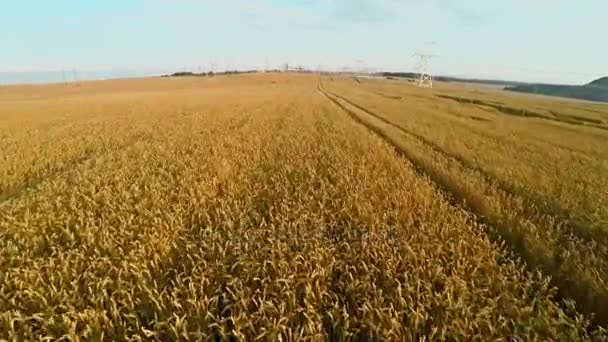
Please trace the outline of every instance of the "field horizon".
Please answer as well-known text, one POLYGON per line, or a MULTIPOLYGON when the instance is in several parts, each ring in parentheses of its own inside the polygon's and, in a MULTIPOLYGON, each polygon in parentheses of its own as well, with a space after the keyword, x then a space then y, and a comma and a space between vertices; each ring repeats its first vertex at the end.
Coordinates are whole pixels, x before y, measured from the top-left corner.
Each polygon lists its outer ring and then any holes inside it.
POLYGON ((0 92, 0 339, 139 340, 446 340, 606 340, 608 314, 608 105, 531 96, 438 81, 433 89, 422 89, 404 81, 349 76, 287 73, 256 73, 207 77, 152 77, 59 84, 1 86, 0 92))

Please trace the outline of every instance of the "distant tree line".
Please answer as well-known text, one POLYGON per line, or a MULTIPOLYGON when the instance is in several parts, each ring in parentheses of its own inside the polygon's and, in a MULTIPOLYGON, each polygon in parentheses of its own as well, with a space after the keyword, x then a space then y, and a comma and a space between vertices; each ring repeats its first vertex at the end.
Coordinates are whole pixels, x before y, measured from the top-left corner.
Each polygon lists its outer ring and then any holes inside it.
POLYGON ((257 70, 244 70, 246 71, 228 70, 230 71, 218 72, 212 72, 214 71, 196 73, 189 71, 184 71, 176 72, 172 74, 168 75, 164 75, 161 77, 206 77, 218 75, 225 75, 246 74, 257 73, 257 70))

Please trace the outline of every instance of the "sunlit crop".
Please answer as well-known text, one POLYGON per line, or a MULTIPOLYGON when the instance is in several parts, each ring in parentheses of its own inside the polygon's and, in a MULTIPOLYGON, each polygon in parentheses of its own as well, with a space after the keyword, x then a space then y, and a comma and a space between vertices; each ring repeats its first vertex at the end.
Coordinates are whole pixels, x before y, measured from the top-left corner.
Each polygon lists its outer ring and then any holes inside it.
POLYGON ((381 118, 372 115, 372 102, 380 106, 386 99, 353 95, 373 86, 342 80, 333 81, 312 76, 270 74, 226 77, 97 82, 68 89, 65 85, 10 89, 0 94, 0 321, 0 339, 147 340, 169 341, 232 338, 240 340, 414 340, 431 339, 487 340, 509 338, 525 340, 575 340, 602 334, 592 314, 604 320, 600 305, 605 299, 603 243, 580 239, 576 233, 566 234, 560 217, 540 204, 533 210, 520 192, 508 192, 469 162, 401 130, 399 113, 386 107, 381 118), (590 301, 576 297, 581 290, 589 290, 590 301), (574 281, 570 288, 562 289, 563 282, 574 281), (548 257, 557 267, 554 271, 548 267, 548 257))

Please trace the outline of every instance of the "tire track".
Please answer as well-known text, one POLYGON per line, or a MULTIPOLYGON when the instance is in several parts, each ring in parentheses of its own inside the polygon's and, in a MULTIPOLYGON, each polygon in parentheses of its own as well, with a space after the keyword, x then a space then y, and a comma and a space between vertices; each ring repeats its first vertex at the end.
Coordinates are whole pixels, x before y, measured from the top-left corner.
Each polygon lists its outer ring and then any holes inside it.
MULTIPOLYGON (((601 157, 601 155, 573 147, 561 145, 556 145, 552 142, 538 138, 534 136, 529 136, 528 138, 542 144, 565 150, 565 151, 579 153, 594 158, 601 157)), ((369 93, 374 93, 387 99, 399 101, 407 101, 405 95, 398 95, 388 94, 371 90, 364 87, 360 87, 358 88, 369 93)), ((461 114, 450 109, 446 108, 444 112, 460 118, 470 119, 479 121, 477 117, 462 115, 461 114)), ((496 115, 496 110, 482 106, 477 106, 472 108, 477 108, 491 115, 496 115)), ((476 131, 475 133, 491 139, 496 140, 496 137, 480 131, 476 131)), ((434 99, 411 94, 407 94, 407 97, 411 97, 420 98, 426 100, 432 100, 434 99)), ((558 127, 572 132, 572 127, 568 126, 550 126, 553 127, 558 127)), ((453 102, 453 101, 442 98, 435 94, 435 100, 453 102)), ((500 102, 490 101, 498 105, 503 104, 500 102)), ((494 121, 487 119, 481 119, 483 120, 494 121)), ((593 134, 593 136, 597 136, 597 134, 593 134)))
MULTIPOLYGON (((512 219, 499 212, 493 212, 492 207, 475 199, 479 199, 481 193, 472 192, 452 178, 450 172, 442 172, 429 165, 430 162, 412 154, 379 126, 363 119, 357 111, 390 127, 397 128, 400 133, 408 135, 386 119, 377 117, 358 105, 353 105, 330 92, 319 85, 317 90, 344 111, 355 121, 383 139, 394 148, 397 153, 409 161, 420 176, 428 178, 451 204, 463 209, 470 214, 473 221, 478 223, 498 246, 505 246, 513 255, 521 257, 530 272, 536 272, 540 270, 550 277, 551 284, 557 288, 556 301, 561 303, 565 299, 574 300, 577 304, 577 310, 592 317, 594 323, 601 326, 608 326, 608 290, 602 277, 604 265, 596 257, 587 263, 584 248, 577 240, 561 235, 559 240, 544 241, 542 236, 537 236, 538 232, 530 231, 528 225, 536 226, 526 217, 512 219)), ((491 183, 484 183, 488 187, 485 191, 491 190, 491 183)), ((498 192, 492 196, 499 196, 498 192)))
MULTIPOLYGON (((472 163, 461 156, 452 154, 446 151, 439 145, 418 134, 410 131, 378 114, 371 111, 355 103, 344 97, 325 90, 321 83, 320 89, 366 113, 401 132, 418 140, 445 158, 455 161, 463 167, 473 172, 481 177, 487 183, 498 188, 510 196, 518 198, 524 201, 524 212, 528 217, 533 218, 539 214, 535 209, 540 208, 542 213, 557 219, 558 223, 566 233, 574 235, 586 241, 600 244, 601 246, 608 247, 608 229, 595 226, 591 223, 579 217, 570 210, 564 208, 555 200, 539 193, 533 192, 516 185, 506 182, 496 175, 472 163)), ((608 256, 608 249, 602 252, 608 256)), ((544 224, 535 219, 535 223, 544 224)))
POLYGON ((458 97, 441 94, 436 94, 437 97, 457 102, 463 104, 471 104, 476 105, 485 110, 488 107, 493 109, 502 114, 522 117, 527 118, 534 118, 579 126, 585 126, 592 127, 603 130, 608 130, 608 127, 602 125, 605 123, 601 120, 592 119, 569 114, 560 113, 549 110, 547 114, 541 113, 520 108, 511 107, 500 104, 496 104, 491 101, 484 101, 476 99, 458 97))
MULTIPOLYGON (((447 183, 441 180, 438 175, 424 167, 416 160, 418 159, 408 153, 402 148, 395 144, 393 139, 385 131, 378 127, 365 121, 361 117, 338 101, 341 97, 324 89, 321 84, 318 88, 319 92, 341 109, 352 119, 383 139, 386 142, 400 155, 409 161, 418 175, 424 178, 428 178, 434 183, 436 187, 446 198, 451 204, 465 209, 473 214, 473 217, 482 221, 483 215, 474 214, 470 208, 466 207, 464 203, 466 198, 452 191, 447 183)), ((357 108, 367 113, 373 117, 392 127, 400 128, 384 118, 379 118, 358 106, 353 104, 357 108)), ((346 99, 344 101, 350 104, 346 99)))

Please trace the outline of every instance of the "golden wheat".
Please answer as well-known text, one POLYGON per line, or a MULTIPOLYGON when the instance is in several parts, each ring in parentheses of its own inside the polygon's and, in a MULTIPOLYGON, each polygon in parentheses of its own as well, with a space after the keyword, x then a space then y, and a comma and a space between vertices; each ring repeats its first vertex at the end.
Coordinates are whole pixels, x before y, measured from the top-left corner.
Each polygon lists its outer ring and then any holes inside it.
POLYGON ((356 121, 317 90, 316 77, 265 74, 224 78, 95 82, 65 93, 51 85, 47 91, 66 102, 23 96, 42 89, 17 88, 0 100, 11 103, 11 113, 41 110, 25 123, 17 114, 2 116, 2 157, 11 160, 2 192, 9 194, 0 205, 0 338, 23 340, 43 339, 100 340, 154 339, 163 341, 232 338, 243 340, 405 340, 440 339, 482 340, 503 339, 546 340, 591 338, 592 331, 587 319, 557 300, 545 274, 526 270, 520 261, 487 236, 488 229, 474 214, 457 205, 426 175, 385 140, 356 121), (34 134, 39 144, 27 146, 28 135, 34 134), (20 154, 29 156, 22 165, 13 157, 20 154), (55 108, 48 119, 43 112, 46 105, 55 108), (65 109, 74 115, 61 117, 65 109))
MULTIPOLYGON (((594 192, 585 192, 596 182, 607 182, 606 172, 595 172, 583 179, 576 172, 576 167, 587 167, 582 162, 565 171, 542 174, 558 166, 544 152, 552 150, 547 146, 534 145, 534 139, 520 131, 516 134, 520 142, 512 143, 487 132, 479 134, 473 124, 469 129, 458 119, 448 119, 439 106, 443 102, 433 102, 437 108, 433 111, 420 107, 416 103, 379 101, 378 96, 354 82, 325 82, 330 88, 349 97, 330 95, 343 106, 348 106, 352 114, 382 134, 421 168, 457 200, 462 202, 494 227, 489 231, 499 241, 503 241, 533 269, 537 268, 552 276, 562 295, 577 302, 579 310, 595 316, 595 322, 608 325, 608 288, 606 284, 608 273, 605 257, 608 253, 603 207, 605 188, 594 188, 594 192), (571 203, 587 195, 588 207, 600 216, 589 216, 579 207, 566 215, 559 206, 568 206, 568 201, 562 201, 560 196, 549 197, 552 203, 548 203, 535 193, 539 188, 538 183, 553 183, 571 189, 571 203), (526 182, 515 174, 519 172, 530 178, 545 178, 544 182, 526 182), (537 164, 537 173, 526 168, 537 164), (500 175, 500 168, 510 176, 500 175), (569 173, 569 177, 561 177, 564 172, 569 173), (429 122, 435 122, 432 131, 429 122)), ((510 126, 501 126, 503 136, 509 136, 510 126)), ((570 159, 580 158, 580 152, 570 150, 570 159)), ((594 139, 580 131, 580 139, 594 139)), ((592 162, 601 163, 603 157, 595 156, 592 162)), ((511 125, 520 126, 525 124, 515 120, 511 125)), ((462 109, 466 113, 476 113, 472 106, 469 111, 462 109)), ((545 130, 550 132, 554 128, 551 123, 545 130)), ((567 153, 557 148, 552 153, 567 153)), ((430 93, 416 96, 434 96, 430 93)), ((595 134, 605 134, 600 130, 595 134)))

